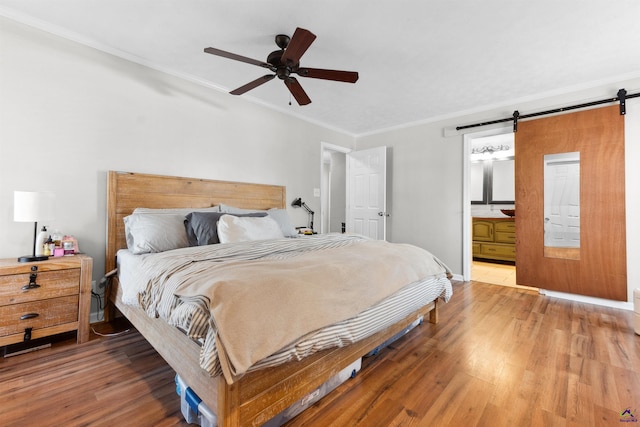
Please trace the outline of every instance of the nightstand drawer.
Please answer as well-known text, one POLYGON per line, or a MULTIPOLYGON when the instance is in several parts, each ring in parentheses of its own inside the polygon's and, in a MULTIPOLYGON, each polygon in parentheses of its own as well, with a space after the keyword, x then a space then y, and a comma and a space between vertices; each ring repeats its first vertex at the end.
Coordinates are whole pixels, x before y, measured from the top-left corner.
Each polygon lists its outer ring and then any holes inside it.
POLYGON ((25 303, 2 306, 0 306, 0 337, 15 334, 20 334, 24 332, 26 328, 39 329, 78 321, 78 305, 79 299, 78 295, 74 295, 25 303))
POLYGON ((0 276, 0 304, 13 304, 71 295, 79 294, 80 274, 80 268, 46 271, 0 276))

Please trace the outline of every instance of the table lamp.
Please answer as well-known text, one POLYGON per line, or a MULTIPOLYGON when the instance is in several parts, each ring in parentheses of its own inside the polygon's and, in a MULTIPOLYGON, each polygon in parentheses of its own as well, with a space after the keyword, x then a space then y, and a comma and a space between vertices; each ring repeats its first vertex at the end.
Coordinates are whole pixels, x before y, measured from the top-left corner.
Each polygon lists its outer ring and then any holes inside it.
POLYGON ((36 255, 36 243, 38 232, 38 226, 36 222, 53 219, 53 208, 55 196, 52 192, 38 192, 14 191, 14 222, 34 222, 34 226, 33 255, 26 255, 18 258, 18 262, 29 262, 46 260, 49 256, 44 256, 36 255))
POLYGON ((313 231, 314 213, 314 211, 309 208, 301 199, 302 198, 297 198, 292 202, 291 206, 294 207, 302 207, 307 211, 310 216, 309 227, 307 227, 313 231))

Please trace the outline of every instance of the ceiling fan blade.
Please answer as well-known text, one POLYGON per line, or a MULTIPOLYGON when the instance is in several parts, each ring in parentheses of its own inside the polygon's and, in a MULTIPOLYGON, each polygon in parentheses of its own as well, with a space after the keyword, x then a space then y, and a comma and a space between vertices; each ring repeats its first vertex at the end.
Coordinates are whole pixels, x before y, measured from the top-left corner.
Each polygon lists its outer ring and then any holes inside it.
POLYGON ((229 93, 235 95, 240 95, 245 93, 252 89, 253 89, 273 79, 276 75, 271 74, 269 75, 265 75, 238 88, 229 93))
POLYGON ((297 101, 299 105, 306 105, 312 102, 300 84, 296 79, 292 77, 288 77, 287 79, 283 80, 290 92, 297 101))
POLYGON ((215 55, 255 65, 270 69, 272 68, 272 65, 262 61, 260 61, 250 58, 229 52, 218 49, 211 47, 204 48, 204 52, 215 55))
POLYGON ((300 59, 315 39, 315 35, 309 31, 298 27, 295 31, 281 59, 284 64, 299 64, 300 59))
POLYGON ((358 72, 335 70, 322 69, 310 68, 299 68, 296 72, 299 76, 305 77, 329 80, 345 82, 351 83, 355 83, 359 77, 358 72))

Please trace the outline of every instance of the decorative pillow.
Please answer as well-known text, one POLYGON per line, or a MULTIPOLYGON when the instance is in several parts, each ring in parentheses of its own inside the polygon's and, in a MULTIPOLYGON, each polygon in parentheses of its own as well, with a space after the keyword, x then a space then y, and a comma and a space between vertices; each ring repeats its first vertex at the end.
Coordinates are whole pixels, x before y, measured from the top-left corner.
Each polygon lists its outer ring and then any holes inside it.
POLYGON ((189 246, 183 223, 185 217, 181 214, 160 214, 138 213, 124 217, 125 233, 128 249, 135 254, 139 254, 165 251, 189 246))
POLYGON ((268 216, 262 217, 242 217, 226 214, 228 215, 222 215, 218 222, 217 229, 219 239, 221 243, 230 243, 259 240, 274 239, 283 238, 284 236, 277 222, 268 216))
POLYGON ((285 237, 298 237, 298 233, 294 226, 293 226, 287 211, 284 209, 280 209, 274 208, 267 211, 268 215, 276 221, 280 227, 282 232, 285 237))
MULTIPOLYGON (((184 220, 184 226, 189 246, 200 246, 220 243, 217 230, 217 223, 222 215, 229 215, 221 212, 193 212, 188 214, 184 220)), ((256 212, 244 214, 233 214, 237 216, 264 217, 268 214, 265 212, 256 212)))

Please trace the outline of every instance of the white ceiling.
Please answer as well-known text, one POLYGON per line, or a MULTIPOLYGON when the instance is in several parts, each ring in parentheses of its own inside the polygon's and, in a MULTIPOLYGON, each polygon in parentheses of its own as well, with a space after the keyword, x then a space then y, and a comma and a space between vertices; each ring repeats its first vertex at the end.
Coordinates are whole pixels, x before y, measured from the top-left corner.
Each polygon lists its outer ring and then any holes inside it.
POLYGON ((241 96, 248 100, 357 136, 414 123, 449 117, 640 76, 640 0, 399 0, 393 1, 371 0, 82 0, 0 0, 0 14, 122 57, 227 92, 266 74, 263 68, 203 53, 208 45, 265 62, 268 53, 277 49, 273 37, 280 33, 291 35, 297 26, 310 30, 318 37, 301 59, 301 66, 358 71, 361 79, 355 84, 298 78, 313 103, 299 107, 277 78, 241 96))

